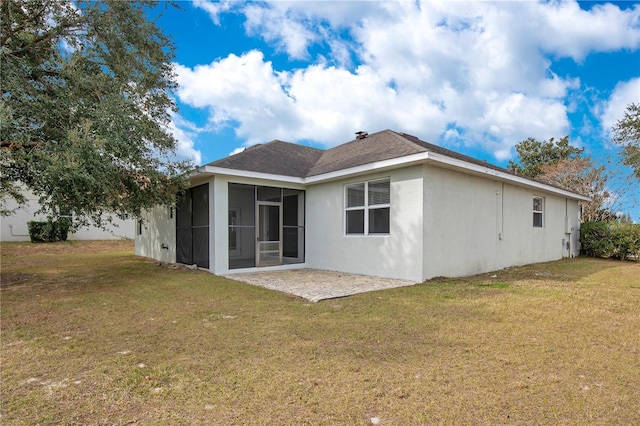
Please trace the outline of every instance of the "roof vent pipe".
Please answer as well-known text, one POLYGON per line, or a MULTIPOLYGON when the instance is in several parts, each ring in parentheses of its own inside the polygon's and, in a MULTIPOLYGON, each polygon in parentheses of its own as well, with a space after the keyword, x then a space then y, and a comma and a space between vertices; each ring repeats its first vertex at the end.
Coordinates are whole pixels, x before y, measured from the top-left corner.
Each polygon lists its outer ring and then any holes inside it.
POLYGON ((368 135, 369 134, 365 131, 360 131, 356 132, 356 140, 360 140, 366 138, 368 135))

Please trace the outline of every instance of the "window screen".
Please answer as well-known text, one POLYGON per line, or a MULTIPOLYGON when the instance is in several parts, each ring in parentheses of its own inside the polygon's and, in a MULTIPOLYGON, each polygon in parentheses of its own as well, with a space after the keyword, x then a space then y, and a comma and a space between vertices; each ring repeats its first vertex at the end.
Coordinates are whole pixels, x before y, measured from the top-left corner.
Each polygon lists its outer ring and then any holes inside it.
POLYGON ((390 180, 383 181, 371 182, 368 185, 368 205, 371 206, 373 205, 388 204, 390 203, 390 180))
POLYGON ((541 197, 533 197, 533 227, 543 227, 544 199, 541 197))
POLYGON ((361 184, 353 185, 347 187, 347 207, 357 207, 365 205, 365 183, 361 184))
POLYGON ((346 212, 346 234, 364 234, 364 209, 360 210, 351 210, 346 212))
POLYGON ((208 184, 198 186, 188 189, 185 193, 178 195, 176 206, 176 259, 177 263, 194 264, 204 268, 209 268, 209 206, 208 199, 209 189, 208 184))
POLYGON ((389 228, 390 218, 389 216, 390 210, 387 206, 386 208, 381 208, 373 209, 369 210, 369 234, 389 234, 389 228))

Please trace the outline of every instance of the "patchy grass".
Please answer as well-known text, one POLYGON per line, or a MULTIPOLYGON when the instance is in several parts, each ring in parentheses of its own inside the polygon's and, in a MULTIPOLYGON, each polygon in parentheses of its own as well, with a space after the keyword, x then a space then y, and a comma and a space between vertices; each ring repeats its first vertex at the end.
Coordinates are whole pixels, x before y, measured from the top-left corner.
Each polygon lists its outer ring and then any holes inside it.
POLYGON ((173 269, 133 256, 131 243, 2 244, 2 395, 2 424, 419 424, 640 424, 640 264, 584 258, 509 269, 463 279, 438 279, 416 286, 370 293, 313 304, 291 296, 219 278, 200 271, 173 269))

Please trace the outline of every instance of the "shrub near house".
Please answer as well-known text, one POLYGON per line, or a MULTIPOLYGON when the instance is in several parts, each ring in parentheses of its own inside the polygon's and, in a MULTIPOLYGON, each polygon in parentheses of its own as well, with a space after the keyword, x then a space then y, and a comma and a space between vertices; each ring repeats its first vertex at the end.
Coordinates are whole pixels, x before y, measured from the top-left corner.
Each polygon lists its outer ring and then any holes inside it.
POLYGON ((582 249, 586 255, 590 256, 608 258, 617 258, 623 260, 631 258, 638 260, 640 257, 640 224, 621 223, 613 222, 588 222, 582 224, 580 228, 582 249))
POLYGON ((63 218, 56 221, 32 221, 28 222, 29 235, 32 242, 42 242, 67 241, 68 232, 70 227, 70 220, 63 218))

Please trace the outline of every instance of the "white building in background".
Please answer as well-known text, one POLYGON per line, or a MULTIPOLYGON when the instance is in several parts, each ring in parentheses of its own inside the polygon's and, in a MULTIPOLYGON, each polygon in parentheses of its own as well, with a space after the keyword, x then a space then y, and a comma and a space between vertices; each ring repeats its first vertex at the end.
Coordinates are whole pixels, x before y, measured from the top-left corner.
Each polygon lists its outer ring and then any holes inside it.
POLYGON ((387 130, 369 135, 361 132, 356 139, 328 150, 323 150, 277 141, 249 148, 240 153, 195 169, 191 178, 191 187, 175 206, 159 207, 148 211, 136 227, 136 254, 162 261, 197 265, 219 275, 263 269, 313 268, 409 280, 420 282, 436 276, 465 276, 518 265, 555 260, 579 255, 580 201, 588 201, 587 197, 514 174, 507 170, 422 141, 412 135, 387 130))
MULTIPOLYGON (((19 206, 12 200, 8 203, 7 208, 12 210, 16 209, 12 215, 8 216, 0 217, 1 242, 11 242, 30 241, 27 223, 30 221, 42 221, 46 220, 46 216, 35 213, 41 208, 37 198, 30 192, 26 191, 25 194, 27 201, 24 205, 19 206)), ((92 226, 88 227, 84 227, 68 234, 68 240, 102 240, 125 239, 133 239, 135 235, 135 219, 123 220, 114 218, 113 224, 108 226, 105 230, 92 226)))

